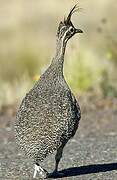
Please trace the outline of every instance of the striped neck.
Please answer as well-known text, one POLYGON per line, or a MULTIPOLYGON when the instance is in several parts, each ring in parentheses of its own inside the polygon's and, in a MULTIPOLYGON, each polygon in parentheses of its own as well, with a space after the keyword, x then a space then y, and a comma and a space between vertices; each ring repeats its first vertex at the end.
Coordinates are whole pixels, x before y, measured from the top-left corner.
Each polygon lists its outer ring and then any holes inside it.
POLYGON ((66 46, 66 41, 65 41, 61 38, 62 39, 57 39, 56 50, 55 56, 52 61, 51 65, 58 69, 59 72, 63 73, 63 68, 64 58, 66 46))

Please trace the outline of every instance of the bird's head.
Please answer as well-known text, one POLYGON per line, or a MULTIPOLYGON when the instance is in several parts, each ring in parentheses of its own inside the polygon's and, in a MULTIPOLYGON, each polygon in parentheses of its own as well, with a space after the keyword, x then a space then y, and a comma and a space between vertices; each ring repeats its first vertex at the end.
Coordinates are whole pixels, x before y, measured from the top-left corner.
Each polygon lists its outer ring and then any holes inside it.
POLYGON ((72 14, 76 12, 78 9, 77 5, 75 5, 71 10, 68 15, 66 19, 63 20, 65 21, 61 21, 58 28, 57 34, 57 38, 60 39, 61 39, 65 42, 66 42, 73 36, 77 33, 83 33, 83 31, 81 29, 75 28, 71 20, 71 18, 72 14))

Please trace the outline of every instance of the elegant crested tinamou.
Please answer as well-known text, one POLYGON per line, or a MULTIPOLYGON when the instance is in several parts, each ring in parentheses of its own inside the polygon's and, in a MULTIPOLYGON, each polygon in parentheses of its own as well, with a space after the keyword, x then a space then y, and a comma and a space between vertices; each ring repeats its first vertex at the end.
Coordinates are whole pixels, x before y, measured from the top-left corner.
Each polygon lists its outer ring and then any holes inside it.
POLYGON ((48 155, 52 153, 56 150, 56 154, 55 159, 56 163, 55 165, 55 169, 53 173, 57 173, 58 167, 59 162, 62 156, 63 149, 69 139, 73 137, 76 132, 81 116, 80 108, 74 96, 65 80, 63 73, 64 54, 65 54, 66 45, 69 39, 77 33, 81 33, 84 32, 80 29, 76 29, 71 21, 72 14, 78 10, 77 5, 75 5, 71 10, 68 15, 66 19, 60 23, 57 31, 57 35, 56 52, 54 57, 50 65, 47 69, 41 76, 32 89, 27 93, 22 102, 17 113, 15 127, 16 137, 16 141, 20 149, 22 149, 27 157, 34 159, 35 169, 33 177, 35 178, 38 171, 41 177, 45 178, 49 177, 47 171, 42 168, 40 164, 48 155))

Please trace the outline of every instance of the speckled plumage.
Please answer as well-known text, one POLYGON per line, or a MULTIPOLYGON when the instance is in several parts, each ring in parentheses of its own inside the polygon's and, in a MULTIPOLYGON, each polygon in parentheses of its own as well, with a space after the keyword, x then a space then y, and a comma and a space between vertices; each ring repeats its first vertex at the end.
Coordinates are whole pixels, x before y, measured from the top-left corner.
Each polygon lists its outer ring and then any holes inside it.
POLYGON ((51 64, 45 72, 46 73, 42 74, 39 80, 30 91, 26 95, 21 104, 17 113, 16 120, 15 128, 16 134, 16 140, 20 148, 24 151, 27 156, 32 158, 35 163, 39 163, 45 159, 48 154, 52 153, 59 148, 62 144, 66 144, 69 139, 73 137, 78 127, 78 125, 81 115, 79 106, 75 98, 67 84, 64 78, 63 69, 64 56, 67 40, 70 38, 64 33, 69 30, 71 25, 64 22, 61 28, 61 22, 58 29, 57 38, 57 45, 55 57, 53 59, 51 64), (66 29, 63 27, 66 26, 66 29))

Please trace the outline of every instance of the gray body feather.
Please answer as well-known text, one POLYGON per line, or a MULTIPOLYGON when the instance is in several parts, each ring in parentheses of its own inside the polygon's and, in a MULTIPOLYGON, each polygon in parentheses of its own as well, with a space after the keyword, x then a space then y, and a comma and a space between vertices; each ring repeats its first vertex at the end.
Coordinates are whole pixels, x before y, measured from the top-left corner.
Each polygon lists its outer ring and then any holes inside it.
POLYGON ((80 109, 75 98, 71 92, 62 74, 58 75, 56 69, 50 66, 46 72, 40 77, 40 79, 30 91, 23 100, 18 111, 17 115, 16 126, 15 124, 17 142, 20 148, 24 150, 24 151, 29 157, 33 158, 35 162, 42 161, 46 156, 54 151, 59 148, 61 144, 68 141, 75 133, 77 129, 80 116, 80 109))

